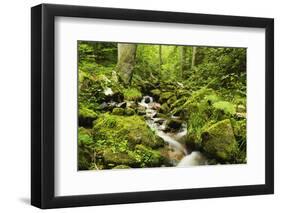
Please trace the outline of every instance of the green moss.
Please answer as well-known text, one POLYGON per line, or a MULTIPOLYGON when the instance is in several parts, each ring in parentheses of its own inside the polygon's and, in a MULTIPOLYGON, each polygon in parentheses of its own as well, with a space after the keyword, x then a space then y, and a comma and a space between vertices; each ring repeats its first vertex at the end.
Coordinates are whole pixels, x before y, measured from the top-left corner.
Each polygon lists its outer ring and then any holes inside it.
POLYGON ((78 144, 92 144, 93 142, 91 130, 83 128, 84 127, 80 127, 78 130, 78 144))
POLYGON ((112 167, 116 166, 120 164, 123 165, 127 165, 132 166, 136 165, 136 160, 132 157, 126 153, 119 152, 115 153, 109 148, 105 150, 104 149, 103 157, 106 164, 111 164, 110 167, 112 167))
POLYGON ((113 115, 123 115, 124 113, 124 109, 122 108, 114 108, 112 112, 113 115))
POLYGON ((225 101, 217 101, 219 102, 215 102, 213 105, 214 108, 218 110, 221 110, 226 114, 234 115, 236 112, 236 106, 233 104, 229 102, 225 101))
POLYGON ((119 165, 117 166, 116 166, 112 169, 127 169, 132 168, 126 165, 119 165))
POLYGON ((159 89, 154 89, 150 91, 152 95, 156 96, 160 96, 161 92, 159 89))
POLYGON ((210 94, 212 95, 207 95, 205 98, 206 101, 212 104, 215 104, 213 103, 217 102, 221 100, 221 96, 220 98, 219 96, 215 94, 210 94))
POLYGON ((91 135, 91 130, 86 129, 82 127, 81 126, 78 130, 78 166, 79 170, 87 170, 91 165, 92 157, 91 159, 91 154, 93 150, 92 148, 93 142, 92 133, 91 135))
POLYGON ((93 121, 96 119, 97 119, 98 115, 94 111, 82 106, 83 107, 79 108, 79 126, 82 126, 87 128, 91 128, 92 126, 93 121))
POLYGON ((167 103, 163 103, 165 104, 162 104, 159 111, 160 111, 160 113, 168 114, 170 111, 170 109, 167 103))
POLYGON ((105 114, 98 119, 93 129, 94 129, 95 135, 101 138, 113 138, 119 141, 127 140, 130 146, 133 146, 141 143, 148 146, 153 147, 159 147, 164 145, 165 143, 157 140, 158 136, 156 136, 154 132, 149 128, 142 117, 134 115, 129 117, 113 115, 105 114))
POLYGON ((161 94, 160 97, 160 101, 162 102, 166 101, 175 94, 172 92, 165 92, 161 94))
POLYGON ((134 115, 132 116, 121 116, 105 114, 97 119, 93 128, 93 136, 96 150, 102 152, 101 156, 107 168, 113 168, 119 165, 124 165, 132 167, 137 167, 160 166, 162 165, 163 158, 157 149, 164 146, 164 141, 155 134, 147 125, 142 117, 134 115))
POLYGON ((124 89, 124 92, 123 90, 125 100, 132 101, 136 101, 141 99, 142 97, 142 95, 140 91, 136 88, 127 88, 129 89, 124 89))
POLYGON ((141 167, 157 167, 161 165, 164 161, 165 160, 163 156, 161 155, 159 151, 154 150, 149 147, 144 146, 144 145, 141 144, 136 146, 136 150, 133 155, 135 159, 137 159, 139 162, 141 167))
POLYGON ((168 105, 170 106, 176 102, 177 100, 176 96, 173 96, 169 98, 167 102, 168 105))
POLYGON ((125 115, 130 116, 134 115, 135 114, 135 110, 131 108, 126 108, 125 111, 125 115))
POLYGON ((205 153, 210 156, 218 160, 223 163, 226 163, 231 162, 234 160, 234 156, 237 154, 238 150, 238 145, 235 139, 233 131, 230 120, 228 119, 221 121, 216 123, 205 129, 202 134, 202 146, 205 153))

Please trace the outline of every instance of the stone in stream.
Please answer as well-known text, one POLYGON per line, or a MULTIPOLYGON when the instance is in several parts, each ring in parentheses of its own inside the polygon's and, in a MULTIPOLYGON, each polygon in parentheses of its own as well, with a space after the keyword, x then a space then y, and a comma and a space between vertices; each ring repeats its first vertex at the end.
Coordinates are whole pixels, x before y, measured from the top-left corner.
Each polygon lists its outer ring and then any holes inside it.
POLYGON ((117 106, 117 107, 122 108, 126 108, 127 104, 126 102, 120 102, 122 103, 118 103, 117 106))
POLYGON ((175 131, 180 130, 180 129, 182 125, 183 121, 176 119, 170 118, 172 119, 167 120, 166 127, 167 125, 167 130, 175 131))
POLYGON ((144 96, 143 99, 145 104, 146 103, 147 104, 152 102, 152 100, 153 102, 152 97, 148 96, 144 96))

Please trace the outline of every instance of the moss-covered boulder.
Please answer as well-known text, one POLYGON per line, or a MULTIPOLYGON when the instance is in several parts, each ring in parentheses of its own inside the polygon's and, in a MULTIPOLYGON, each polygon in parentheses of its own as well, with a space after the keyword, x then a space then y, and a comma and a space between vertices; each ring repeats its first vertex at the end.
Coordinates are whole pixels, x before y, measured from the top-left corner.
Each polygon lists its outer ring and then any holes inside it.
POLYGON ((129 89, 124 89, 123 94, 124 92, 124 99, 128 101, 136 101, 141 100, 142 96, 142 94, 139 89, 135 88, 127 88, 129 89))
POLYGON ((216 123, 205 129, 202 134, 202 147, 205 153, 209 156, 214 158, 223 163, 231 162, 238 151, 238 145, 235 139, 232 126, 230 121, 231 120, 227 119, 226 120, 220 121, 216 123))
POLYGON ((112 110, 112 114, 115 115, 124 115, 125 110, 122 108, 115 108, 112 110))
POLYGON ((98 117, 97 113, 96 113, 92 110, 89 109, 85 107, 81 107, 80 109, 79 107, 79 126, 81 126, 87 128, 92 128, 93 122, 98 117))
POLYGON ((131 116, 135 114, 135 110, 131 108, 126 108, 124 114, 128 116, 131 116))
POLYGON ((92 133, 90 129, 86 129, 82 127, 81 126, 78 130, 78 154, 79 159, 78 160, 78 166, 79 170, 87 170, 90 166, 91 168, 91 163, 92 159, 91 158, 92 148, 93 142, 92 133))
POLYGON ((104 149, 103 157, 106 164, 109 164, 109 166, 114 167, 118 165, 125 165, 132 166, 136 165, 136 160, 128 154, 126 153, 118 152, 114 152, 109 148, 105 150, 104 149))
POLYGON ((93 128, 93 133, 94 143, 96 143, 96 147, 100 146, 99 150, 102 150, 102 157, 107 168, 112 168, 119 165, 124 165, 132 167, 138 167, 161 166, 165 161, 165 160, 158 150, 165 145, 164 141, 153 132, 147 125, 144 119, 140 116, 133 115, 131 116, 121 116, 109 114, 104 114, 97 119, 93 128))
POLYGON ((147 125, 145 121, 142 117, 134 115, 132 116, 121 116, 115 115, 105 114, 97 120, 93 129, 95 133, 96 137, 107 139, 112 138, 117 141, 122 141, 126 140, 130 146, 134 146, 137 144, 142 144, 154 148, 160 147, 164 145, 164 141, 161 140, 147 125))

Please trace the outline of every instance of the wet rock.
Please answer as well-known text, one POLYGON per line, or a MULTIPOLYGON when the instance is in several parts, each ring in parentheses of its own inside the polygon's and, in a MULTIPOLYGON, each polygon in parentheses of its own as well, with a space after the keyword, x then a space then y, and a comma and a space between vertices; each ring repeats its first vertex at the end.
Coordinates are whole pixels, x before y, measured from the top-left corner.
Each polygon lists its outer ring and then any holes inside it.
POLYGON ((163 118, 156 118, 155 117, 154 122, 161 125, 164 123, 165 119, 163 118))
POLYGON ((123 102, 124 98, 124 95, 120 92, 115 92, 115 93, 108 95, 105 97, 105 102, 112 102, 110 101, 115 102, 123 102))
POLYGON ((103 102, 99 107, 99 109, 103 110, 107 109, 108 105, 106 102, 103 102))
POLYGON ((175 131, 180 129, 182 125, 183 121, 176 119, 168 119, 166 125, 168 130, 169 129, 175 131))
POLYGON ((238 151, 238 145, 236 141, 231 123, 229 119, 225 119, 225 120, 218 122, 217 123, 212 125, 208 128, 201 134, 202 140, 202 147, 205 152, 210 156, 214 158, 223 163, 231 162, 231 161, 238 151))
POLYGON ((126 102, 120 102, 122 103, 118 103, 117 106, 117 107, 122 108, 126 108, 127 104, 126 102))
POLYGON ((153 103, 149 104, 149 106, 151 109, 158 110, 162 107, 161 106, 159 103, 153 103))
POLYGON ((127 101, 126 104, 127 102, 127 107, 130 108, 137 108, 137 105, 135 101, 127 101))
POLYGON ((143 97, 144 103, 148 104, 152 102, 153 101, 152 97, 148 96, 145 96, 143 97))

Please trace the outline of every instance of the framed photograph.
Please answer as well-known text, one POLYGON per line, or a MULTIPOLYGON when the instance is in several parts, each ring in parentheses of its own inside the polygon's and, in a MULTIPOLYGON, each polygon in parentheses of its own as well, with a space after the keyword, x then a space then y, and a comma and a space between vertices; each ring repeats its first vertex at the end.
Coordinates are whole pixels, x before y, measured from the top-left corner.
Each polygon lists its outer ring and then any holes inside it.
POLYGON ((244 17, 186 13, 43 4, 31 8, 31 58, 32 94, 31 187, 31 204, 40 208, 51 208, 145 202, 267 194, 273 194, 274 188, 274 20, 269 18, 244 17))

